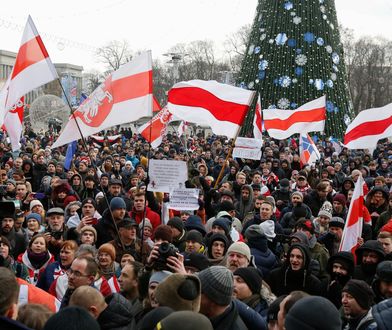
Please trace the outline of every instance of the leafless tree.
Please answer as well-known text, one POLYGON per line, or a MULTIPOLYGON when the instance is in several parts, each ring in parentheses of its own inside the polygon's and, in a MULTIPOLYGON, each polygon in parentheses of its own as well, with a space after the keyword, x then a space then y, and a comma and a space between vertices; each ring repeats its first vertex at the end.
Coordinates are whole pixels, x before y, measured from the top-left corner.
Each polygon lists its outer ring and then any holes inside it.
POLYGON ((111 41, 104 46, 99 48, 96 54, 99 62, 104 63, 109 71, 114 71, 118 69, 122 65, 128 62, 132 59, 132 53, 130 49, 129 43, 125 40, 121 41, 113 40, 115 41, 111 41))

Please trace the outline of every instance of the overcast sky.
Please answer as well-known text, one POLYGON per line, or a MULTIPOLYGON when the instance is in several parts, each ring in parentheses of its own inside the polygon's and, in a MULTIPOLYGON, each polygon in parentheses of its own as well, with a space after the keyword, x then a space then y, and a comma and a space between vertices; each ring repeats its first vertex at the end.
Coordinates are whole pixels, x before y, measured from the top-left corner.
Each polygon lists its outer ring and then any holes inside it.
MULTIPOLYGON (((152 49, 154 59, 158 58, 176 43, 210 39, 220 46, 229 34, 246 24, 252 23, 258 0, 133 0, 84 0, 51 1, 45 0, 9 0, 3 3, 0 15, 0 48, 16 52, 19 47, 22 31, 29 13, 31 15, 40 33, 53 62, 65 62, 83 66, 87 70, 99 66, 94 59, 92 49, 99 47, 111 40, 128 40, 133 50, 152 49)), ((335 0, 340 24, 353 29, 356 36, 369 35, 373 36, 380 35, 392 40, 392 30, 389 25, 392 15, 392 0, 335 0)))

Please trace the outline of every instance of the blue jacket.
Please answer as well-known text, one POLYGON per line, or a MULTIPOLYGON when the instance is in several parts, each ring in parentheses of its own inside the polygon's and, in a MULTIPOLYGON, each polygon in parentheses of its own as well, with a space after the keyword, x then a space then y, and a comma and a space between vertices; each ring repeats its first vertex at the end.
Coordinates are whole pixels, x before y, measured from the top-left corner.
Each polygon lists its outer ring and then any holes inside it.
POLYGON ((267 324, 265 319, 257 312, 244 303, 238 300, 239 299, 233 299, 234 303, 242 320, 245 324, 248 329, 268 330, 267 329, 267 324))

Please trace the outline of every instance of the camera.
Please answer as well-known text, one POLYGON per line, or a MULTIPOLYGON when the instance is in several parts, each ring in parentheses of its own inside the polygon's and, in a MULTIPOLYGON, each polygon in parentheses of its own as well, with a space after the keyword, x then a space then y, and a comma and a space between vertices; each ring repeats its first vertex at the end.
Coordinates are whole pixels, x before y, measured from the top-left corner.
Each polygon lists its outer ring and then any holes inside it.
POLYGON ((159 271, 166 270, 170 270, 166 265, 168 257, 173 256, 177 258, 177 254, 179 251, 173 244, 165 242, 162 242, 158 250, 159 256, 154 263, 153 268, 155 270, 159 271))
POLYGON ((62 238, 63 232, 55 231, 57 232, 50 232, 50 235, 56 240, 60 240, 62 238))

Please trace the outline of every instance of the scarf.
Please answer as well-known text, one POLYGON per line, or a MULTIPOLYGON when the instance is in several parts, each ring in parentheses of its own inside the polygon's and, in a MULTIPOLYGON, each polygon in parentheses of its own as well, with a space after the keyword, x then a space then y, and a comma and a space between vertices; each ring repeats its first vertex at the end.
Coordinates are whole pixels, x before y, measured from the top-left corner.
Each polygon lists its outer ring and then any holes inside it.
POLYGON ((40 269, 49 259, 49 255, 48 251, 47 251, 40 253, 35 253, 28 249, 27 251, 28 259, 30 260, 31 264, 34 268, 35 269, 40 269))

